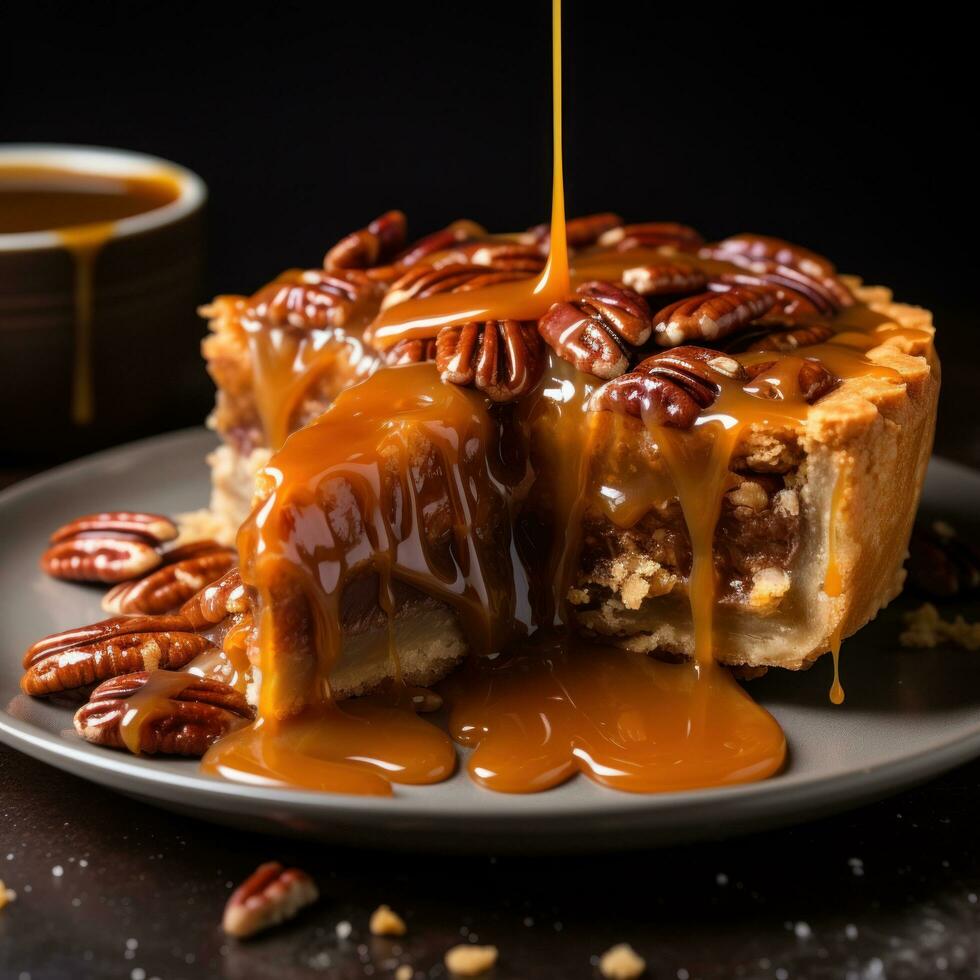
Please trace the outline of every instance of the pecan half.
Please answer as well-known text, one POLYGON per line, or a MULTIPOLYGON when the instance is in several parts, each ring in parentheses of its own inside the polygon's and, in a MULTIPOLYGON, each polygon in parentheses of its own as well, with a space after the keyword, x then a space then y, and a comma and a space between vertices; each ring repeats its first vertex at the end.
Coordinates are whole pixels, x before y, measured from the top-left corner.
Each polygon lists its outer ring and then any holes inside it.
POLYGON ((195 543, 164 554, 164 565, 143 578, 118 584, 103 597, 102 608, 107 612, 118 615, 131 614, 153 615, 173 611, 199 591, 219 578, 235 564, 237 557, 235 550, 220 545, 213 541, 195 543))
POLYGON ((631 289, 606 282, 593 281, 581 285, 569 299, 553 304, 539 321, 538 329, 542 337, 557 354, 580 370, 604 379, 611 379, 621 374, 627 369, 633 348, 641 345, 650 337, 652 326, 649 307, 643 297, 631 289))
POLYGON ((704 246, 700 251, 700 255, 736 264, 759 276, 762 281, 799 292, 823 313, 831 312, 853 305, 854 299, 850 291, 839 278, 832 263, 824 257, 810 250, 781 239, 754 234, 744 233, 704 246))
POLYGON ((464 218, 453 222, 445 228, 433 233, 418 240, 397 256, 395 264, 401 269, 412 266, 434 254, 443 251, 461 243, 485 237, 487 233, 485 227, 464 218))
POLYGON ((508 242, 489 242, 466 247, 469 261, 477 265, 487 266, 493 269, 520 272, 526 276, 537 275, 544 267, 547 257, 538 248, 532 245, 508 242))
POLYGON ((705 292, 673 303, 658 312, 653 319, 656 342, 661 346, 676 346, 692 341, 717 342, 751 323, 770 310, 776 301, 773 291, 739 286, 722 292, 705 292))
POLYGON ((625 270, 622 276, 622 282, 643 296, 659 295, 684 295, 704 290, 709 279, 703 270, 683 263, 666 259, 662 262, 639 266, 625 270))
POLYGON ((329 271, 356 269, 368 269, 388 262, 405 246, 407 228, 405 215, 401 211, 393 210, 381 215, 364 228, 347 235, 329 250, 324 259, 324 268, 329 271))
POLYGON ((750 351, 772 351, 785 353, 794 351, 801 347, 823 344, 835 334, 833 328, 826 324, 817 322, 798 326, 783 330, 774 330, 749 345, 746 349, 750 351))
POLYGON ((693 346, 685 346, 656 354, 645 359, 631 371, 605 384, 593 394, 588 408, 594 411, 611 411, 640 418, 647 422, 684 429, 692 427, 701 411, 714 403, 726 378, 742 384, 747 377, 740 363, 733 358, 715 351, 693 346))
POLYGON ((422 298, 440 294, 466 291, 510 281, 526 278, 525 273, 519 270, 495 269, 472 263, 453 263, 439 266, 417 265, 409 269, 392 284, 382 301, 381 308, 385 309, 411 299, 422 298))
POLYGON ((358 305, 375 296, 379 286, 362 273, 353 270, 334 273, 313 269, 286 273, 261 289, 250 298, 243 316, 277 327, 289 326, 301 329, 320 329, 345 326, 352 318, 352 314, 358 305))
POLYGON ((911 537, 907 562, 908 582, 911 587, 931 598, 948 599, 975 592, 980 588, 980 550, 959 535, 955 529, 944 521, 935 521, 928 525, 916 524, 911 537))
MULTIPOLYGON (((840 385, 840 379, 826 368, 817 358, 805 357, 799 360, 799 367, 797 375, 797 382, 800 396, 809 404, 813 404, 840 385)), ((768 383, 763 377, 763 384, 747 390, 761 398, 784 399, 786 395, 778 384, 768 383)), ((750 381, 754 382, 777 366, 777 362, 770 361, 746 366, 745 372, 750 381)))
POLYGON ((233 892, 225 908, 222 925, 225 932, 237 938, 244 938, 294 917, 304 907, 316 901, 318 897, 317 887, 309 875, 298 869, 287 869, 278 862, 269 862, 258 867, 248 879, 233 892))
POLYGON ((626 252, 642 248, 656 248, 668 245, 682 251, 693 251, 703 243, 703 238, 695 229, 682 224, 671 222, 649 222, 616 227, 602 234, 598 240, 599 245, 606 248, 612 248, 619 252, 626 252))
POLYGON ((142 670, 166 669, 173 670, 179 669, 213 646, 208 638, 196 633, 166 629, 107 636, 94 642, 78 644, 50 652, 33 661, 21 679, 21 687, 26 695, 43 696, 85 687, 106 679, 142 670))
POLYGON ((390 366, 419 363, 436 359, 436 342, 434 338, 421 339, 417 338, 407 338, 399 341, 386 351, 384 355, 385 363, 390 366))
POLYGON ((492 320, 480 323, 475 322, 441 328, 436 339, 436 365, 444 382, 475 387, 494 402, 506 402, 521 396, 532 388, 539 378, 543 366, 541 341, 534 321, 492 320))
MULTIPOLYGON (((624 220, 616 213, 606 212, 575 217, 566 222, 566 239, 569 247, 575 249, 585 248, 595 244, 603 234, 622 225, 624 220)), ((551 231, 550 222, 532 227, 528 232, 537 243, 546 251, 551 231)))
POLYGON ((161 564, 162 559, 156 547, 140 536, 87 532, 52 544, 41 556, 40 565, 44 573, 59 579, 88 582, 116 583, 145 574, 161 564))
POLYGON ((118 534, 124 537, 132 535, 140 537, 152 544, 162 544, 177 537, 178 529, 170 519, 162 515, 142 512, 120 511, 112 511, 85 515, 77 518, 59 528, 50 536, 49 543, 54 544, 84 534, 101 534, 107 536, 118 534))
POLYGON ((218 580, 197 593, 182 605, 177 616, 185 622, 194 630, 204 630, 221 623, 224 619, 233 614, 248 611, 249 606, 247 590, 241 579, 240 569, 234 567, 218 580))
POLYGON ((130 699, 145 689, 152 702, 144 704, 145 717, 136 720, 139 752, 143 754, 167 754, 199 757, 216 741, 252 719, 252 711, 241 693, 224 683, 194 675, 159 671, 142 671, 115 677, 100 684, 92 693, 88 702, 77 711, 74 718, 75 730, 90 743, 125 749, 123 720, 134 707, 130 699), (160 674, 166 676, 158 694, 154 694, 150 686, 160 674))

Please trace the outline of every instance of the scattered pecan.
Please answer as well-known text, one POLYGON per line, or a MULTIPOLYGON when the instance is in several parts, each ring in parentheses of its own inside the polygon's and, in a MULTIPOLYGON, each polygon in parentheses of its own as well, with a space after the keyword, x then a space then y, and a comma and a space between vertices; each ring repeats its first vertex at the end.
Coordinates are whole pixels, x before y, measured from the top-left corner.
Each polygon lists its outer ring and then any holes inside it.
POLYGON ((598 245, 607 248, 612 248, 619 252, 627 252, 637 249, 670 246, 682 251, 693 251, 703 243, 703 238, 695 229, 682 224, 671 222, 650 222, 616 227, 599 236, 598 245))
POLYGON ((710 291, 680 300, 659 311, 654 317, 654 332, 657 343, 662 346, 681 345, 693 340, 717 342, 753 322, 773 307, 776 300, 772 291, 747 287, 737 286, 723 292, 710 291))
POLYGON ((152 615, 173 611, 199 591, 219 578, 234 565, 237 557, 235 550, 220 545, 213 541, 202 541, 164 553, 164 565, 142 578, 116 585, 103 597, 102 606, 105 611, 116 615, 131 614, 143 614, 152 615))
POLYGON ((328 271, 359 269, 368 269, 389 262, 405 245, 407 228, 405 215, 401 211, 393 210, 381 215, 364 228, 347 235, 329 250, 324 259, 324 268, 328 271))
POLYGON ((639 266, 625 270, 622 276, 622 282, 643 296, 659 295, 684 295, 704 290, 708 281, 706 273, 699 268, 666 258, 661 262, 639 266))
MULTIPOLYGON (((190 674, 174 674, 168 677, 166 688, 142 722, 138 733, 140 753, 201 756, 211 744, 251 719, 252 711, 241 693, 224 683, 190 674), (176 690, 170 687, 171 678, 178 678, 180 685, 176 690)), ((74 718, 75 730, 90 743, 126 749, 122 730, 123 720, 131 709, 129 699, 145 688, 157 675, 171 673, 164 671, 141 671, 111 678, 98 686, 92 693, 88 702, 77 711, 74 718)))
POLYGON ((475 322, 441 328, 436 339, 436 363, 443 382, 475 387, 493 401, 504 402, 519 397, 531 389, 538 380, 543 366, 541 341, 534 321, 492 320, 480 323, 475 322))
POLYGON ((611 411, 640 418, 648 422, 684 429, 692 427, 701 411, 714 403, 725 379, 744 382, 747 376, 740 363, 733 358, 713 350, 691 346, 683 346, 648 357, 628 373, 606 383, 593 394, 589 407, 592 411, 611 411))
POLYGON ((412 299, 422 298, 445 293, 460 292, 525 278, 525 274, 519 270, 496 269, 472 263, 454 263, 440 266, 417 265, 409 269, 391 285, 382 302, 382 310, 412 299))
POLYGON ((81 534, 99 534, 107 536, 118 534, 122 536, 137 536, 156 546, 177 538, 178 529, 170 519, 162 515, 140 512, 116 511, 90 514, 79 517, 57 529, 50 537, 49 542, 53 544, 73 538, 81 534))
POLYGON ((436 342, 434 338, 406 338, 399 341, 385 352, 384 357, 387 365, 394 366, 432 361, 436 359, 436 342))
POLYGON ((800 293, 820 312, 828 313, 853 305, 854 299, 850 291, 838 277, 834 266, 826 258, 801 246, 777 238, 745 233, 704 246, 699 252, 703 256, 729 262, 744 268, 764 282, 800 293))
POLYGON ((803 347, 812 346, 822 344, 833 336, 834 332, 833 328, 824 323, 816 322, 793 327, 785 330, 776 330, 768 333, 748 346, 747 351, 760 351, 791 352, 803 347))
POLYGON ((177 616, 189 625, 192 630, 205 630, 220 623, 230 615, 248 611, 249 606, 247 590, 241 579, 239 568, 233 568, 219 579, 198 592, 184 603, 177 616))
POLYGON ((461 243, 485 237, 487 233, 485 228, 474 222, 464 219, 453 222, 445 228, 433 233, 418 240, 397 256, 395 265, 402 270, 416 264, 434 254, 443 251, 461 243))
POLYGON ((980 589, 980 549, 961 537, 952 526, 942 521, 935 521, 928 525, 919 523, 914 528, 909 546, 909 556, 907 562, 908 582, 911 587, 931 598, 946 599, 972 593, 980 589))
POLYGON ((287 272, 255 293, 248 302, 244 314, 245 319, 253 319, 275 327, 291 326, 302 329, 322 329, 347 325, 357 307, 377 295, 378 285, 362 273, 352 270, 333 273, 314 269, 287 272))
POLYGON ((225 908, 222 925, 225 932, 238 938, 246 938, 260 931, 294 917, 301 909, 317 900, 318 891, 311 877, 299 869, 287 869, 279 862, 270 862, 262 865, 240 886, 233 892, 225 908))
POLYGON ((169 629, 145 629, 131 633, 112 633, 90 642, 81 642, 62 647, 32 658, 21 680, 21 687, 26 695, 43 696, 86 687, 97 682, 136 671, 160 668, 174 670, 181 668, 213 646, 207 637, 191 632, 169 629))
MULTIPOLYGON (((840 379, 826 368, 817 358, 805 357, 800 359, 797 380, 800 396, 809 404, 813 404, 840 385, 840 379)), ((750 381, 754 381, 774 368, 778 362, 770 361, 746 366, 745 371, 750 381)), ((769 384, 764 387, 757 388, 753 393, 761 397, 777 399, 784 398, 785 394, 776 384, 769 384)))
POLYGON ((161 564, 160 546, 177 536, 177 527, 165 516, 140 512, 118 511, 84 515, 62 526, 51 535, 49 548, 43 553, 40 562, 41 568, 52 577, 76 581, 115 583, 146 573, 161 564))
POLYGON ((526 276, 537 275, 544 267, 547 257, 538 248, 532 245, 509 242, 489 242, 465 247, 469 261, 477 265, 487 266, 493 269, 520 272, 526 276))
POLYGON ((612 379, 627 370, 632 350, 649 339, 652 327, 649 307, 643 297, 631 289, 606 282, 592 281, 581 285, 569 299, 553 304, 540 320, 538 326, 541 336, 557 354, 574 365, 579 370, 604 379, 612 379))
MULTIPOLYGON (((624 220, 617 214, 607 212, 580 216, 566 221, 566 239, 569 247, 575 249, 585 248, 595 244, 603 234, 622 225, 624 220)), ((528 233, 545 252, 550 239, 551 227, 549 222, 530 228, 528 233)))

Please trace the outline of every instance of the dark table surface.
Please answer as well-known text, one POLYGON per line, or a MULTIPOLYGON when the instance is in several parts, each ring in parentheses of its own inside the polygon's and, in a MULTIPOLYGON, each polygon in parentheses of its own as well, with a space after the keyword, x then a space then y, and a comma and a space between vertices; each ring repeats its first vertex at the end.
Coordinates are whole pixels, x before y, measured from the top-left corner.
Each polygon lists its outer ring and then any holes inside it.
MULTIPOLYGON (((416 978, 445 976, 441 956, 455 943, 475 941, 497 945, 501 959, 488 980, 597 977, 596 957, 615 942, 629 942, 647 959, 650 978, 854 978, 980 977, 980 761, 914 790, 849 814, 749 837, 619 855, 519 858, 488 855, 470 858, 363 851, 231 831, 129 800, 0 746, 0 877, 18 898, 0 913, 0 980, 93 977, 172 980, 200 978, 391 977, 397 964, 411 963, 416 978), (245 944, 226 939, 218 925, 227 895, 259 862, 275 858, 307 869, 318 882, 322 899, 291 923, 245 944), (384 902, 405 916, 409 934, 395 941, 370 937, 367 925, 372 909, 384 902)), ((964 438, 960 461, 980 465, 980 452, 964 438)))

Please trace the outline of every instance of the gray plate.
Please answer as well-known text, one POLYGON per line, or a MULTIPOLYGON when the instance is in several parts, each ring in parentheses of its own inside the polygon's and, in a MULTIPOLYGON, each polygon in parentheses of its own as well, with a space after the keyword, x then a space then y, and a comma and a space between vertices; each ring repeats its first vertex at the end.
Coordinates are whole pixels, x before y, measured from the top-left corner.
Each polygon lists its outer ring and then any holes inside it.
MULTIPOLYGON (((890 610, 845 645, 842 667, 847 703, 838 708, 828 703, 829 657, 806 674, 775 673, 752 684, 752 692, 777 718, 787 733, 792 755, 785 771, 769 781, 726 789, 645 796, 615 793, 582 778, 541 795, 508 796, 479 789, 464 774, 437 786, 398 788, 394 800, 243 787, 201 775, 193 761, 144 760, 87 745, 72 733, 70 709, 22 696, 18 687, 21 651, 40 635, 102 618, 99 590, 56 582, 39 573, 36 562, 48 532, 67 519, 97 509, 137 508, 168 513, 197 508, 208 498, 204 455, 214 442, 207 432, 192 430, 133 444, 54 470, 0 494, 0 634, 3 654, 0 675, 0 739, 42 761, 140 799, 222 823, 276 832, 385 847, 472 851, 488 848, 525 851, 614 848, 714 837, 807 819, 857 805, 923 780, 980 754, 980 656, 951 651, 902 651, 897 647, 898 613, 890 610)), ((932 462, 923 507, 956 523, 970 524, 980 495, 980 474, 939 459, 932 462)))

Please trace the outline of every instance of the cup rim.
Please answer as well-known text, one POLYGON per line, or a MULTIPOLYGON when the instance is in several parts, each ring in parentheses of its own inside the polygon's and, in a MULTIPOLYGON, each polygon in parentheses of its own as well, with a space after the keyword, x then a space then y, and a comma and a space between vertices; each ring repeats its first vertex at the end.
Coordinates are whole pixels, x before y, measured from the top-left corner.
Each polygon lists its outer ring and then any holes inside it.
MULTIPOLYGON (((19 144, 0 144, 0 168, 5 164, 31 164, 110 176, 166 175, 177 183, 178 193, 174 201, 151 210, 115 221, 109 239, 126 237, 174 223, 199 208, 207 199, 207 189, 203 180, 194 172, 176 163, 135 151, 105 147, 65 144, 23 143, 19 144)), ((0 233, 0 252, 63 248, 64 243, 56 230, 0 233)))

